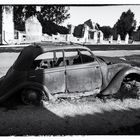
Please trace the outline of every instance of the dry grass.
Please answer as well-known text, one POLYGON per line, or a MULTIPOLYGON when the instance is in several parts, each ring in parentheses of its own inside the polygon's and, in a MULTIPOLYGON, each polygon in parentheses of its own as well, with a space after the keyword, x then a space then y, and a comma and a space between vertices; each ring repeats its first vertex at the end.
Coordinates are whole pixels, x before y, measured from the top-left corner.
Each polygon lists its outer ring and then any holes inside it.
MULTIPOLYGON (((61 102, 51 103, 44 103, 44 107, 27 106, 19 105, 12 109, 8 110, 4 108, 0 108, 0 115, 1 113, 0 122, 0 135, 90 135, 99 134, 97 135, 104 134, 136 134, 132 131, 122 131, 122 128, 126 128, 125 129, 140 123, 140 100, 134 99, 126 99, 122 102, 119 100, 114 101, 109 99, 106 103, 101 102, 101 100, 97 99, 93 101, 82 101, 78 100, 68 101, 65 100, 61 102)), ((139 129, 138 133, 139 135, 140 131, 139 129)))

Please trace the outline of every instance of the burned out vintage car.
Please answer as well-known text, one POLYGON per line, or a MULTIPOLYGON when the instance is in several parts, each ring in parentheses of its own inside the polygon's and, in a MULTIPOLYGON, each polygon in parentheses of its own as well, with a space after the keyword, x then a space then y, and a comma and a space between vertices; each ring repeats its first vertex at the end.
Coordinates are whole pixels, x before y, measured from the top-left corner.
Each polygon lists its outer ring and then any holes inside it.
POLYGON ((108 64, 101 58, 96 57, 91 50, 83 46, 74 45, 58 46, 47 46, 39 44, 33 44, 35 45, 30 45, 22 50, 20 54, 15 62, 8 71, 6 75, 0 79, 0 104, 6 100, 16 93, 20 94, 22 101, 27 104, 33 103, 36 101, 41 102, 39 101, 43 99, 48 100, 54 100, 63 97, 87 96, 92 95, 96 95, 94 96, 100 95, 105 96, 117 93, 121 87, 123 82, 129 80, 139 80, 140 74, 140 69, 136 67, 132 67, 130 64, 122 63, 112 64, 108 64))

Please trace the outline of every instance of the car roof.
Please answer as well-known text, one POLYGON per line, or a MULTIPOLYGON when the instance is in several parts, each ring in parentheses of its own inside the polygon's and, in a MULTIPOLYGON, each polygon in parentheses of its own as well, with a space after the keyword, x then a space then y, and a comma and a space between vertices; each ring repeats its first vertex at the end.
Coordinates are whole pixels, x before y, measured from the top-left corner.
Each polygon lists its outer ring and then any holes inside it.
POLYGON ((39 47, 45 52, 48 51, 61 50, 66 49, 64 50, 69 49, 84 49, 91 50, 86 47, 78 44, 71 44, 61 43, 63 44, 57 43, 46 43, 48 44, 44 43, 45 44, 41 43, 37 43, 35 44, 34 45, 34 46, 39 47))
POLYGON ((48 51, 58 50, 62 50, 64 49, 68 50, 69 49, 82 49, 91 50, 86 47, 78 45, 74 44, 76 45, 72 45, 63 43, 62 44, 56 43, 57 44, 53 43, 35 43, 33 44, 32 44, 28 46, 23 49, 15 62, 13 66, 14 69, 19 70, 29 70, 35 58, 39 55, 48 51))

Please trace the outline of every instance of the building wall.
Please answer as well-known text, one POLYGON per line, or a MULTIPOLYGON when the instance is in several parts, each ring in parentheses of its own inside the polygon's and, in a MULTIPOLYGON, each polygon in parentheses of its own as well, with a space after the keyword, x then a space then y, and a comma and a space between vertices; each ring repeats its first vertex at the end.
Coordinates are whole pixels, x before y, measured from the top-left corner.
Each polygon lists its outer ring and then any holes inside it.
POLYGON ((2 6, 0 6, 0 44, 2 44, 2 6))
POLYGON ((133 40, 136 41, 140 41, 140 30, 138 30, 138 31, 133 33, 133 40))
POLYGON ((14 42, 14 29, 13 14, 13 6, 2 6, 2 32, 1 30, 2 34, 2 44, 10 44, 14 42))

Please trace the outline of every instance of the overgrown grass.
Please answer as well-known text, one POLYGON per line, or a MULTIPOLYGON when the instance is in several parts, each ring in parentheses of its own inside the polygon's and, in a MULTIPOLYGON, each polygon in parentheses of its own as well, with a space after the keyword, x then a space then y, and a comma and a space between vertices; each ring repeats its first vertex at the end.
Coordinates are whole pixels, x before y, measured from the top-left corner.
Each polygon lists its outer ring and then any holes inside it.
MULTIPOLYGON (((14 108, 8 110, 4 108, 0 108, 0 115, 1 113, 0 122, 0 135, 95 135, 103 134, 101 135, 110 134, 135 134, 134 131, 127 131, 127 127, 128 129, 132 126, 140 123, 140 100, 134 99, 126 99, 122 102, 121 100, 109 100, 105 103, 98 99, 92 101, 83 101, 77 100, 70 101, 64 100, 58 103, 58 102, 46 104, 44 102, 44 108, 41 107, 27 106, 20 105, 14 108), (122 128, 125 128, 123 132, 122 128)), ((136 132, 140 134, 140 129, 136 132)))

